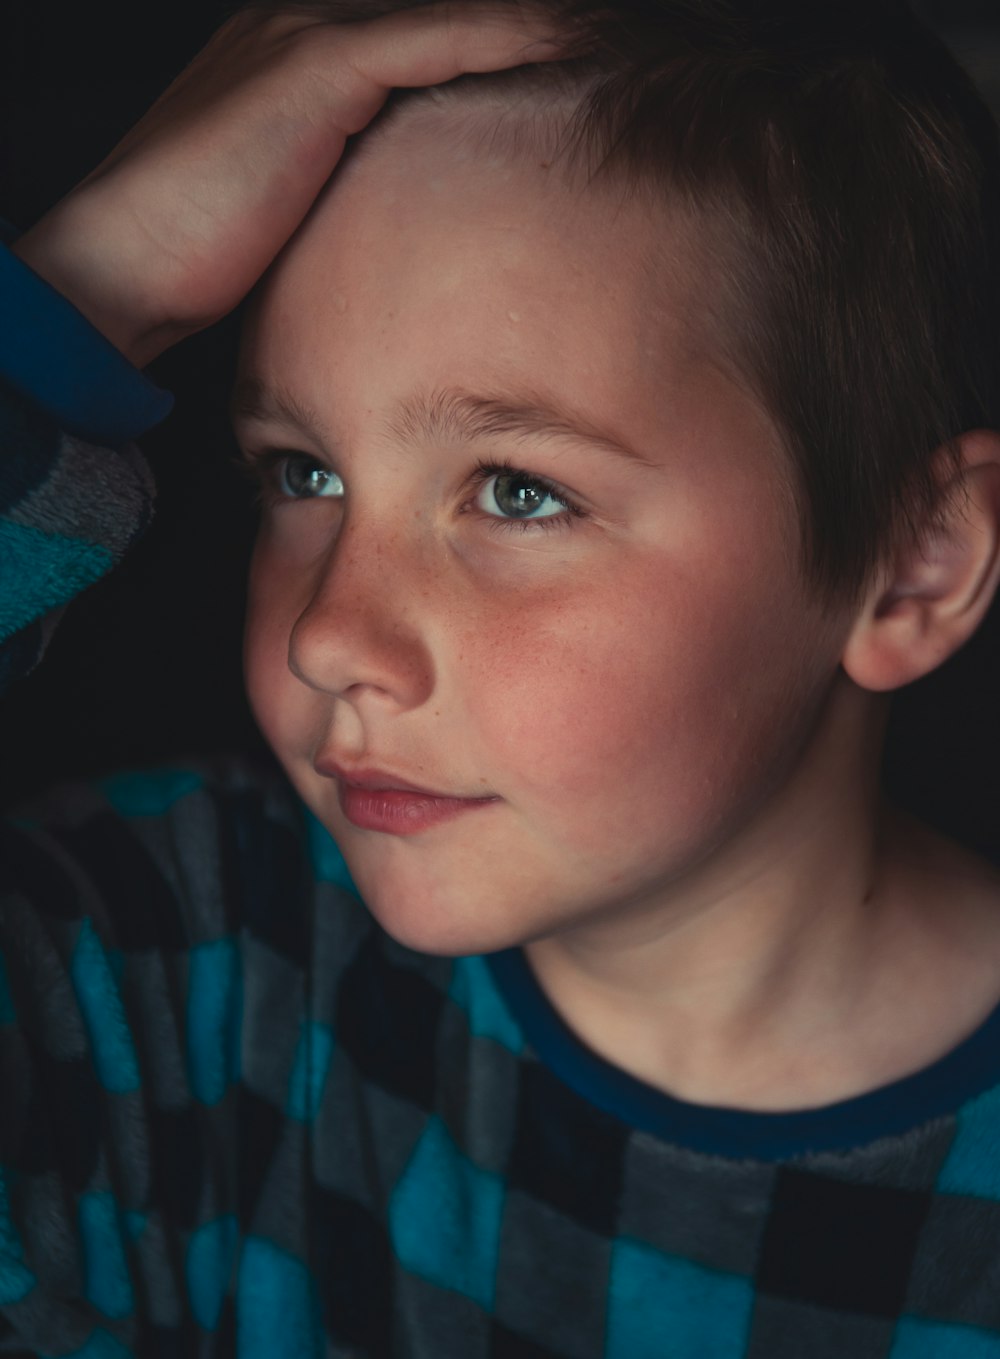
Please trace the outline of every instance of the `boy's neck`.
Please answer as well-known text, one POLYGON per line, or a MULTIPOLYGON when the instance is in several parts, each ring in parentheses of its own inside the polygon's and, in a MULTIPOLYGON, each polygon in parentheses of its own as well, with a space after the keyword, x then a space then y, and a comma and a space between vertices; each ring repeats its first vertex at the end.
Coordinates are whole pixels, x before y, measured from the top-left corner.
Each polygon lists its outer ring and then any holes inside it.
POLYGON ((527 944, 524 951, 540 984, 576 1035, 609 1062, 678 1098, 697 1103, 761 1110, 817 1107, 852 1097, 913 1072, 942 1056, 976 1028, 1000 1000, 1000 877, 987 863, 880 803, 877 772, 883 713, 864 696, 843 690, 793 778, 731 851, 691 877, 657 908, 527 944))

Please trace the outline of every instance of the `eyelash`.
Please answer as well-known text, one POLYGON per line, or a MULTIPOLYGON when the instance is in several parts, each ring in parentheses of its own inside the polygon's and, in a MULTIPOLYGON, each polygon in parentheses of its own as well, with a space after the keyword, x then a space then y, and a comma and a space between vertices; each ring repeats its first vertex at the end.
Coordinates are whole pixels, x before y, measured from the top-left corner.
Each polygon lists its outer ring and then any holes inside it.
POLYGON ((585 518, 585 512, 559 486, 547 479, 515 465, 508 459, 491 462, 480 461, 476 466, 470 479, 474 495, 494 476, 507 476, 522 477, 558 501, 566 512, 537 519, 516 519, 482 513, 482 517, 489 520, 490 528, 503 532, 511 530, 528 531, 563 529, 570 527, 572 519, 585 518))
MULTIPOLYGON (((473 501, 483 486, 494 476, 522 477, 558 501, 566 512, 534 519, 516 519, 479 512, 482 518, 489 521, 491 531, 536 531, 570 527, 572 519, 586 518, 586 512, 555 483, 516 465, 507 458, 494 461, 479 461, 468 478, 472 494, 462 508, 463 513, 475 509, 473 501)), ((278 471, 282 463, 288 459, 299 458, 322 465, 308 455, 292 449, 267 448, 242 452, 237 459, 238 470, 256 487, 256 503, 261 507, 290 502, 293 498, 281 493, 276 484, 278 471)))
POLYGON ((237 472, 247 479, 254 490, 254 504, 261 509, 289 500, 277 488, 277 475, 282 463, 291 458, 309 458, 296 450, 271 447, 262 449, 241 449, 234 457, 237 472))

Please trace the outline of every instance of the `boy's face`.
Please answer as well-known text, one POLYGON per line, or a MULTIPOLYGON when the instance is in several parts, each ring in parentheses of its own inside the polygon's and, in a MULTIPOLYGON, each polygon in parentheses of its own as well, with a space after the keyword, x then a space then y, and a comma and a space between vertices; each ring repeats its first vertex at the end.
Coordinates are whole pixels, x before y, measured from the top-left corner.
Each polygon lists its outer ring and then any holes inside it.
MULTIPOLYGON (((647 212, 594 190, 571 190, 537 159, 491 161, 439 132, 450 116, 430 111, 370 142, 337 178, 267 281, 245 339, 240 372, 300 411, 238 419, 245 449, 294 449, 341 479, 345 493, 275 500, 266 506, 252 572, 245 665, 256 717, 307 804, 336 836, 369 908, 400 941, 430 953, 484 952, 558 932, 634 921, 641 932, 700 876, 739 873, 739 848, 805 749, 835 672, 846 626, 813 603, 796 568, 797 537, 777 434, 756 403, 698 351, 699 307, 713 281, 680 268, 653 276, 654 224, 647 212), (372 772, 461 800, 451 817, 381 829, 363 826, 365 795, 343 790, 331 766, 372 772), (499 406, 472 406, 464 397, 566 420, 591 433, 510 431, 499 406), (441 414, 479 409, 479 432, 441 414)), ((289 464, 285 488, 309 489, 310 462, 289 464)), ((335 476, 311 482, 336 492, 335 476)))

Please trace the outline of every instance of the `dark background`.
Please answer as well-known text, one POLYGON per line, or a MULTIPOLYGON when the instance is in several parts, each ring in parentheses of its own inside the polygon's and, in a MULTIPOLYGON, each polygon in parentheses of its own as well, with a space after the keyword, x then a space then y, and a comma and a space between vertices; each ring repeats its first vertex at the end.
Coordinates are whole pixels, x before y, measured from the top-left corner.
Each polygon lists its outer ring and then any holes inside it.
MULTIPOLYGON (((67 613, 43 666, 0 706, 0 804, 15 801, 67 775, 99 773, 190 753, 262 749, 243 695, 240 660, 244 578, 254 519, 249 490, 231 465, 235 450, 225 414, 239 327, 238 315, 167 353, 149 370, 154 380, 176 393, 176 409, 165 424, 141 440, 161 487, 157 522, 123 568, 87 594, 67 613)), ((77 0, 3 0, 0 12, 0 215, 26 228, 97 164, 236 6, 209 0, 192 5, 110 0, 82 4, 77 0)), ((997 854, 1000 835, 1000 609, 995 609, 985 628, 958 658, 897 698, 886 765, 887 782, 900 801, 973 844, 997 854)), ((994 107, 1000 111, 1000 0, 920 0, 916 9, 946 37, 994 107)))

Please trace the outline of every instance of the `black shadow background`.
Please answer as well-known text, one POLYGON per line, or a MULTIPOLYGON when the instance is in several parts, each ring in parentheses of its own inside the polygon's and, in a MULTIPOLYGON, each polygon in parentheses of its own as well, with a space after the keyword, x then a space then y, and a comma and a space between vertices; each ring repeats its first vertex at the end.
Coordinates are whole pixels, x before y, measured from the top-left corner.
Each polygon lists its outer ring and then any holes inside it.
MULTIPOLYGON (((157 522, 123 568, 82 597, 66 615, 42 667, 0 706, 0 804, 9 804, 67 776, 101 773, 196 753, 264 750, 243 695, 240 661, 244 578, 254 523, 251 492, 231 465, 235 450, 225 412, 239 329, 239 314, 165 354, 149 371, 154 380, 176 393, 176 409, 167 422, 142 440, 160 486, 157 522)), ((96 0, 84 7, 76 0, 5 0, 0 25, 0 214, 25 229, 98 163, 236 6, 222 1, 96 0)), ((886 760, 886 781, 899 801, 967 842, 1000 857, 1000 606, 976 639, 941 671, 898 695, 886 760)), ((916 7, 948 39, 994 107, 1000 111, 1000 8, 995 0, 920 0, 916 7)))

